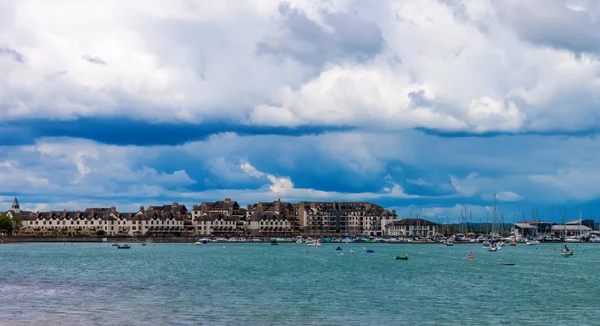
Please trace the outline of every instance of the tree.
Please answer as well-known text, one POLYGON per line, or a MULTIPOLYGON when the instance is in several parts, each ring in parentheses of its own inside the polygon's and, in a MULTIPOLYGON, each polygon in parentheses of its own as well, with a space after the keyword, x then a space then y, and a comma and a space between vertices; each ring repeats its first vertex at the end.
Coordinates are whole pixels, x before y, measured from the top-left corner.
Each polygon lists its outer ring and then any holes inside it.
POLYGON ((105 231, 104 230, 100 230, 95 233, 99 236, 105 235, 105 231))
POLYGON ((17 233, 20 231, 21 227, 21 219, 19 218, 15 218, 13 219, 9 217, 4 215, 0 215, 0 233, 7 233, 8 235, 12 235, 17 233))

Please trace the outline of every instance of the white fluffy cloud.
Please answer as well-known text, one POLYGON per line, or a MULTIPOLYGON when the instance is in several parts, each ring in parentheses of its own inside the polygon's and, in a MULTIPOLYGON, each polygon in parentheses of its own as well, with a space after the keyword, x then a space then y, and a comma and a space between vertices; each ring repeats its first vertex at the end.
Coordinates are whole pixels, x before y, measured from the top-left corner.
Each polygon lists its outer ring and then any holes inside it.
POLYGON ((556 1, 549 5, 536 5, 515 1, 381 1, 371 7, 357 1, 227 1, 215 2, 178 0, 167 3, 160 1, 104 1, 96 3, 77 3, 70 1, 8 1, 3 3, 0 30, 0 121, 28 118, 67 118, 124 115, 140 119, 196 122, 212 119, 236 120, 242 123, 275 126, 321 125, 346 125, 387 130, 418 127, 468 132, 542 130, 576 130, 594 128, 599 122, 594 113, 600 103, 596 95, 600 89, 600 61, 592 53, 598 49, 585 46, 586 42, 595 43, 600 12, 593 2, 556 1), (525 24, 532 16, 542 27, 531 30, 525 24), (547 32, 566 27, 571 38, 547 32))

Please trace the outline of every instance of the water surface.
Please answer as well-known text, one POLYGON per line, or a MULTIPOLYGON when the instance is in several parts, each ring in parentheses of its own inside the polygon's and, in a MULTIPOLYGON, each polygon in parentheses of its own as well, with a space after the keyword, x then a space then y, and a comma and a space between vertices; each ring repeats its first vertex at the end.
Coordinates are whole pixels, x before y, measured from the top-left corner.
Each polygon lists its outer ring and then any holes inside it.
POLYGON ((437 245, 340 244, 342 251, 336 251, 337 244, 324 244, 320 249, 297 244, 211 244, 200 246, 189 244, 132 244, 131 250, 119 250, 109 244, 0 244, 0 325, 332 325, 375 325, 508 324, 599 324, 599 314, 596 306, 599 282, 600 246, 592 244, 573 244, 574 257, 561 258, 559 244, 507 247, 496 253, 486 252, 478 245, 456 245, 452 247, 437 245), (392 257, 409 253, 409 261, 395 261, 392 257), (470 251, 474 253, 475 260, 466 259, 470 251), (376 252, 367 254, 363 247, 376 252), (511 262, 516 266, 503 266, 511 262))

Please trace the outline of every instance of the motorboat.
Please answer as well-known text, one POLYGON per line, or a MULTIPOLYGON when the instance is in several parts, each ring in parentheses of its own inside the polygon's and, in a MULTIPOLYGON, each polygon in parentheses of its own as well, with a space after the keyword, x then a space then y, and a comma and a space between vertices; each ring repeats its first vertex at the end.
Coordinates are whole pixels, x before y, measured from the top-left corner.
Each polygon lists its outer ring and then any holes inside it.
POLYGON ((491 245, 491 246, 487 248, 487 251, 493 252, 497 252, 500 248, 498 245, 494 244, 491 245))
POLYGON ((321 243, 317 242, 319 241, 313 240, 312 241, 308 241, 307 244, 309 246, 315 247, 316 248, 321 246, 321 243))
POLYGON ((374 253, 375 251, 371 249, 366 250, 367 253, 374 253))
POLYGON ((271 245, 278 245, 278 241, 277 238, 272 238, 271 241, 271 245))
POLYGON ((444 246, 448 247, 449 246, 453 246, 453 242, 448 241, 444 241, 444 246))
POLYGON ((528 240, 530 239, 526 240, 525 244, 529 246, 536 245, 538 245, 540 242, 537 240, 528 240))
POLYGON ((197 241, 196 240, 195 245, 198 246, 202 245, 202 242, 201 241, 197 241))
POLYGON ((407 253, 404 257, 400 256, 396 256, 395 255, 394 260, 408 260, 408 255, 407 253))
POLYGON ((334 250, 339 251, 341 251, 343 249, 339 246, 334 250))
POLYGON ((131 248, 129 244, 125 244, 123 245, 118 245, 117 248, 120 249, 129 249, 131 248))
POLYGON ((118 246, 120 245, 117 243, 113 243, 112 245, 113 247, 118 246))

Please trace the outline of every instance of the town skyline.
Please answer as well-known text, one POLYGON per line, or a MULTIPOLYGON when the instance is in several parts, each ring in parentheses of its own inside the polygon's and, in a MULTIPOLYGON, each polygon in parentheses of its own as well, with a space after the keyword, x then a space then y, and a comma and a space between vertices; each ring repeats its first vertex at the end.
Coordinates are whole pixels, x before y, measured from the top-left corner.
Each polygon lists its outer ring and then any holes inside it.
MULTIPOLYGON (((86 209, 115 207, 117 212, 136 212, 142 207, 170 204, 175 202, 186 207, 191 211, 193 207, 199 205, 203 202, 214 202, 229 198, 243 207, 261 202, 273 202, 279 200, 293 204, 315 202, 337 202, 341 203, 362 202, 372 203, 390 211, 394 210, 399 218, 423 218, 440 224, 449 223, 453 224, 468 223, 476 224, 487 223, 492 223, 493 215, 493 206, 478 207, 457 204, 451 211, 452 215, 443 215, 443 211, 414 206, 410 207, 386 207, 376 201, 310 200, 290 201, 285 198, 278 198, 271 200, 263 200, 252 202, 242 202, 231 197, 214 198, 205 200, 184 202, 176 200, 162 202, 149 199, 142 202, 119 205, 106 201, 110 204, 97 203, 91 206, 82 206, 72 202, 65 206, 45 207, 36 207, 19 200, 21 210, 34 212, 71 211, 85 211, 86 209), (462 219, 466 211, 466 218, 462 219)), ((497 222, 512 223, 525 220, 540 220, 544 221, 562 223, 563 218, 561 214, 563 209, 567 210, 567 221, 578 219, 581 211, 581 218, 600 221, 600 208, 559 205, 541 208, 530 207, 509 213, 497 208, 497 222)), ((0 212, 7 213, 12 203, 11 199, 11 204, 0 206, 0 212)))

